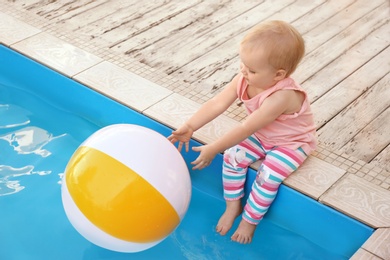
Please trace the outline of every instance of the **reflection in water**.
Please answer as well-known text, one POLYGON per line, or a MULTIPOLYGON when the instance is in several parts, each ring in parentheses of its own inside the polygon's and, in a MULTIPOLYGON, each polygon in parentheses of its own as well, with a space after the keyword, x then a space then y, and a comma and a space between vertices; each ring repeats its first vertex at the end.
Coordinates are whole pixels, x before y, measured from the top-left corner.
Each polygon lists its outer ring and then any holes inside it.
POLYGON ((20 185, 20 180, 16 179, 21 176, 36 174, 41 175, 46 175, 51 173, 51 171, 33 171, 34 167, 34 166, 30 165, 19 168, 14 168, 10 166, 4 165, 0 165, 0 196, 10 195, 18 192, 24 189, 25 187, 20 185))
POLYGON ((61 185, 62 185, 62 181, 64 176, 64 173, 60 173, 58 174, 59 178, 58 184, 61 185))
POLYGON ((0 135, 0 145, 7 146, 7 144, 1 144, 2 140, 7 142, 17 154, 14 158, 26 165, 20 168, 16 168, 5 164, 10 164, 6 162, 0 162, 0 196, 2 196, 14 194, 24 189, 20 182, 20 177, 34 174, 43 175, 51 174, 51 170, 39 171, 34 171, 37 162, 51 155, 50 151, 44 148, 45 145, 58 138, 65 136, 66 134, 56 136, 44 129, 34 126, 26 126, 31 124, 30 119, 31 112, 19 106, 11 104, 0 104, 0 130, 7 131, 6 133, 0 135), (40 159, 35 158, 31 158, 31 155, 39 156, 40 159), (24 157, 24 155, 30 155, 30 157, 24 157))
POLYGON ((51 152, 41 148, 47 144, 51 141, 57 138, 64 136, 65 134, 55 137, 50 133, 45 130, 38 127, 26 127, 19 130, 0 136, 0 140, 4 140, 8 142, 18 154, 29 154, 33 153, 45 157, 50 156, 51 152))

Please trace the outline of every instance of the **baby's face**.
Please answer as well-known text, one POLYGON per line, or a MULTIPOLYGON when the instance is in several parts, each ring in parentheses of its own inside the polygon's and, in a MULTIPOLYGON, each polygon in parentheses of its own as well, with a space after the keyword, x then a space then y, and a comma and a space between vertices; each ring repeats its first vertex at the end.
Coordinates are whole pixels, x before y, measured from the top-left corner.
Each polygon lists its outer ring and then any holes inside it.
POLYGON ((255 49, 242 45, 239 52, 241 61, 241 72, 246 80, 249 86, 263 90, 267 89, 271 87, 277 83, 276 76, 277 70, 271 66, 268 62, 268 57, 266 52, 263 48, 259 48, 255 49))

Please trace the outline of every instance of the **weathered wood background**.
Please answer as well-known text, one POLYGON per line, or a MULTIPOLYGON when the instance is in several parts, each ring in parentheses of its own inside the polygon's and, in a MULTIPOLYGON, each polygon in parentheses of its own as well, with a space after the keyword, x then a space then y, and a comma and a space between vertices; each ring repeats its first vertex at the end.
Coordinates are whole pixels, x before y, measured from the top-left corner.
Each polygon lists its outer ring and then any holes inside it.
POLYGON ((290 22, 303 34, 307 47, 306 55, 301 65, 293 76, 299 81, 308 92, 314 111, 321 144, 333 150, 341 150, 364 161, 374 163, 388 169, 390 162, 390 27, 390 1, 386 0, 263 0, 228 0, 208 1, 196 0, 190 1, 168 0, 145 1, 117 0, 7 0, 18 8, 35 14, 47 20, 48 24, 88 38, 91 44, 137 60, 153 68, 194 86, 195 90, 215 93, 225 85, 237 71, 239 61, 237 51, 238 43, 247 30, 259 22, 269 19, 280 19, 290 22))

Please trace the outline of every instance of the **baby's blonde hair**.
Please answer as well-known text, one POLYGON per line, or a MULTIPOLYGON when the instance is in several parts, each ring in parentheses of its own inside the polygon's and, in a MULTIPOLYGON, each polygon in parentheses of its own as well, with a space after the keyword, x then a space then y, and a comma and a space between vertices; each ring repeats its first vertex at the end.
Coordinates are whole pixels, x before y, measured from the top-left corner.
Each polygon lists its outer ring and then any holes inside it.
POLYGON ((305 52, 304 40, 298 31, 291 25, 283 21, 274 20, 272 21, 265 21, 251 29, 241 42, 241 46, 252 48, 256 49, 256 48, 260 47, 264 48, 267 53, 268 51, 268 61, 276 70, 282 69, 286 71, 286 77, 292 74, 303 57, 305 52))

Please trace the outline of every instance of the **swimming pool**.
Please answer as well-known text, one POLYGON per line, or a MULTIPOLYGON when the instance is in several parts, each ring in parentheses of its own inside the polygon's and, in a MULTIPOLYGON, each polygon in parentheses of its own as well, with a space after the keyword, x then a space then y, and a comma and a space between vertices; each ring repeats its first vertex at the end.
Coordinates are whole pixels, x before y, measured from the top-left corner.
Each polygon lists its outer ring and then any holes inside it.
MULTIPOLYGON (((229 240, 230 233, 224 238, 214 231, 217 220, 224 209, 224 203, 222 198, 221 169, 222 156, 218 156, 211 166, 201 171, 190 171, 193 186, 191 203, 185 218, 176 230, 160 244, 146 251, 129 254, 114 252, 95 246, 78 234, 67 219, 62 206, 61 195, 61 176, 69 159, 80 143, 97 130, 105 126, 118 123, 138 124, 152 129, 166 136, 170 135, 171 129, 64 76, 1 45, 0 50, 0 229, 0 259, 147 259, 167 256, 171 259, 348 259, 374 231, 370 228, 283 185, 274 203, 258 228, 252 244, 248 245, 240 245, 229 240)), ((183 153, 184 160, 188 163, 196 157, 195 152, 183 153)), ((254 178, 255 172, 251 169, 247 189, 254 178)), ((197 145, 194 140, 191 145, 197 145)))

